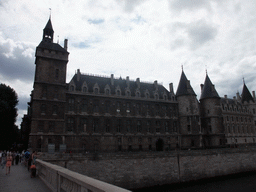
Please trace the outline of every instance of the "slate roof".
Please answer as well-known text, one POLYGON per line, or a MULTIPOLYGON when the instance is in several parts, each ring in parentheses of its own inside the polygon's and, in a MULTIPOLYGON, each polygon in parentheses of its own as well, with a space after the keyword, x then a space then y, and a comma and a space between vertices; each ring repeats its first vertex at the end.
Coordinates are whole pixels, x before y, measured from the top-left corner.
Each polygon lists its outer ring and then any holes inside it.
POLYGON ((45 29, 49 29, 53 31, 52 22, 51 24, 51 20, 50 17, 44 29, 45 31, 45 29))
POLYGON ((201 99, 212 98, 220 98, 216 90, 209 77, 208 78, 208 74, 206 74, 205 82, 204 83, 203 90, 201 94, 200 101, 201 99))
POLYGON ((253 101, 254 102, 253 98, 250 92, 245 84, 244 82, 244 84, 242 93, 241 97, 242 95, 241 100, 241 102, 244 103, 245 101, 249 103, 249 101, 253 101))
POLYGON ((46 41, 42 40, 38 46, 40 48, 52 50, 63 52, 67 52, 68 51, 61 46, 59 44, 46 41))
POLYGON ((183 70, 182 71, 182 72, 179 84, 177 89, 176 96, 187 95, 196 95, 188 80, 187 79, 185 74, 183 70))
MULTIPOLYGON (((126 79, 121 79, 123 78, 115 79, 114 77, 114 85, 111 85, 111 77, 103 77, 87 75, 81 74, 80 79, 81 80, 77 81, 77 74, 75 74, 71 80, 70 83, 73 81, 76 87, 77 92, 78 91, 82 91, 82 87, 85 81, 88 89, 88 92, 93 92, 94 85, 98 84, 100 91, 99 89, 99 93, 104 94, 105 90, 105 87, 108 85, 110 87, 110 91, 111 95, 115 95, 116 94, 116 90, 119 85, 121 92, 121 96, 125 96, 126 89, 128 88, 126 81, 126 79)), ((154 83, 151 84, 149 83, 140 82, 140 89, 139 87, 140 95, 141 97, 145 97, 145 93, 147 89, 150 97, 150 98, 154 98, 155 91, 156 91, 154 83)), ((138 88, 136 81, 129 80, 129 89, 132 97, 134 97, 138 88)), ((158 90, 157 92, 159 96, 159 99, 163 99, 163 95, 164 91, 166 93, 168 98, 170 97, 169 91, 162 85, 158 84, 158 90)))

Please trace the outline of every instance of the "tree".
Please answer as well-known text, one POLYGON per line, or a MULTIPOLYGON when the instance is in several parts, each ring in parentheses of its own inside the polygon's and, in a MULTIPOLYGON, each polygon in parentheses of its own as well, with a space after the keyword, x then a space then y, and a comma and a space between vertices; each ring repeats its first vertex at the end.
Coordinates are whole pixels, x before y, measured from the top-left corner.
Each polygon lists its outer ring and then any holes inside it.
POLYGON ((16 107, 18 103, 18 98, 16 92, 11 87, 7 86, 4 84, 0 84, 0 149, 6 149, 10 148, 13 143, 17 141, 16 140, 18 137, 17 133, 18 135, 17 126, 15 125, 17 114, 17 109, 16 107))

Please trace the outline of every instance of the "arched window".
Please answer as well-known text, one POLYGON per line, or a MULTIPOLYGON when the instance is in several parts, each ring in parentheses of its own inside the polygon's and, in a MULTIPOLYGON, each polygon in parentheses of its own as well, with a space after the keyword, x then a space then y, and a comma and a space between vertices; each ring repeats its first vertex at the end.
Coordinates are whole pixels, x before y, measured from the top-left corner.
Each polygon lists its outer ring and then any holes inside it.
POLYGON ((87 87, 83 87, 83 90, 82 88, 83 93, 86 93, 87 91, 87 87))
POLYGON ((72 84, 70 87, 70 91, 74 91, 74 86, 72 84))

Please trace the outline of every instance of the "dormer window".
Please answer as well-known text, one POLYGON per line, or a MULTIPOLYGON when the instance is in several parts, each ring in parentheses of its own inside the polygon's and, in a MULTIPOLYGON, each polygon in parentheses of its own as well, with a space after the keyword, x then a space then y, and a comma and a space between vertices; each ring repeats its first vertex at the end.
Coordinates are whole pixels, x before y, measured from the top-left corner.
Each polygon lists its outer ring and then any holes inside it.
POLYGON ((130 91, 126 91, 126 96, 130 97, 131 96, 131 92, 130 91))
POLYGON ((148 91, 145 95, 146 98, 148 99, 150 97, 148 91))
POLYGON ((70 91, 74 91, 74 86, 72 84, 70 87, 70 91))
POLYGON ((119 90, 116 91, 117 96, 120 96, 121 95, 121 91, 119 90))
POLYGON ((157 93, 153 96, 155 96, 155 100, 158 100, 159 99, 159 95, 157 93))
POLYGON ((83 93, 86 93, 87 91, 87 87, 83 87, 83 90, 82 88, 83 93))
POLYGON ((106 95, 110 95, 110 90, 109 89, 105 89, 105 93, 106 95))
POLYGON ((94 88, 94 93, 97 94, 99 93, 99 89, 98 88, 94 88))
POLYGON ((167 100, 167 95, 165 93, 163 96, 164 101, 165 100, 167 100))
POLYGON ((140 97, 140 92, 138 90, 136 93, 136 97, 140 97))

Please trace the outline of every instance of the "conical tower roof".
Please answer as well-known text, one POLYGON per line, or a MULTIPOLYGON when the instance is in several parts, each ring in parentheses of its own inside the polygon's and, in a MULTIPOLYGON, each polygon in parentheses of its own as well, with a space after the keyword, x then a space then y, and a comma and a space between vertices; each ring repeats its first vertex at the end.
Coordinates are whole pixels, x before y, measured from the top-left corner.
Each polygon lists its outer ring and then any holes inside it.
POLYGON ((212 98, 220 98, 216 90, 209 77, 207 73, 206 75, 205 82, 204 81, 203 89, 201 94, 200 101, 201 99, 212 98))
POLYGON ((254 101, 252 96, 250 92, 245 84, 244 82, 244 84, 242 94, 242 96, 241 100, 243 104, 246 100, 249 104, 249 101, 254 101))
POLYGON ((44 29, 44 30, 47 29, 48 29, 53 31, 52 22, 51 24, 51 19, 49 17, 49 19, 44 29))
POLYGON ((192 87, 191 88, 190 82, 191 81, 187 80, 186 76, 183 70, 182 71, 182 72, 179 84, 177 89, 176 96, 189 95, 196 95, 192 87))

